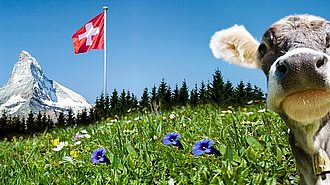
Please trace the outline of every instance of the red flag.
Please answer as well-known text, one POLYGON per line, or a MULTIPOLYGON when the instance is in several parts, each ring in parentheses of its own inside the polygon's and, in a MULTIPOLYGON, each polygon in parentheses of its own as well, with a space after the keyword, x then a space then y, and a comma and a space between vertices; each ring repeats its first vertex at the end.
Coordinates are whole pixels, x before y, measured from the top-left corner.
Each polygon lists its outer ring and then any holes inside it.
POLYGON ((104 49, 104 12, 102 12, 102 13, 92 19, 76 32, 72 37, 74 48, 75 54, 87 52, 91 49, 104 49))

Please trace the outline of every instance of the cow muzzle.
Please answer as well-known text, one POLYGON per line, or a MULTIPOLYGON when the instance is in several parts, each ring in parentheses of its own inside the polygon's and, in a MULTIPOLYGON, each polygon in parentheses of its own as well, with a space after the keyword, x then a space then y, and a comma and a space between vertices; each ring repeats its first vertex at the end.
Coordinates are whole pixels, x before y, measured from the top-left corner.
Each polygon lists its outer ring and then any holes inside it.
POLYGON ((327 54, 308 48, 297 48, 290 51, 276 60, 271 67, 269 75, 268 88, 269 93, 268 94, 267 100, 269 108, 276 112, 284 112, 291 118, 302 123, 310 123, 323 117, 329 112, 330 108, 330 85, 330 66, 329 64, 330 58, 327 54))

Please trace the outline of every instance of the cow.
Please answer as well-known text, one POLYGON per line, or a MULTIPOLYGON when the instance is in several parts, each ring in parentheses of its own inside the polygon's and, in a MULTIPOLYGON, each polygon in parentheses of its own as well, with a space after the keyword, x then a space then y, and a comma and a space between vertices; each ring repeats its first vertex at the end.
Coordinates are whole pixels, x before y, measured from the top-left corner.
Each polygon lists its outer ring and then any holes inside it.
POLYGON ((235 25, 229 28, 215 33, 211 38, 210 45, 212 52, 216 58, 221 58, 225 61, 244 67, 250 68, 261 69, 266 76, 268 93, 266 102, 269 109, 277 113, 290 129, 289 138, 289 142, 299 170, 301 184, 330 184, 330 111, 330 22, 318 16, 303 14, 305 15, 291 15, 283 18, 271 25, 264 33, 260 42, 255 39, 242 25, 235 25))

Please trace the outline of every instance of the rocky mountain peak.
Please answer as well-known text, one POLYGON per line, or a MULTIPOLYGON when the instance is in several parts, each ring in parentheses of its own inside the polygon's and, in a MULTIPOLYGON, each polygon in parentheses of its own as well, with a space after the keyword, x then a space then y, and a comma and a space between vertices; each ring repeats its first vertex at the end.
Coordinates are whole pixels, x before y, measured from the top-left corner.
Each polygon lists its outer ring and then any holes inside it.
POLYGON ((28 114, 31 110, 35 113, 44 112, 51 110, 59 111, 63 110, 67 111, 71 107, 76 112, 85 108, 90 108, 91 106, 86 100, 85 98, 69 89, 62 86, 55 81, 47 78, 44 74, 40 66, 35 58, 31 56, 28 52, 23 50, 19 55, 18 61, 14 66, 12 73, 7 83, 0 88, 0 110, 4 110, 11 114, 28 114))

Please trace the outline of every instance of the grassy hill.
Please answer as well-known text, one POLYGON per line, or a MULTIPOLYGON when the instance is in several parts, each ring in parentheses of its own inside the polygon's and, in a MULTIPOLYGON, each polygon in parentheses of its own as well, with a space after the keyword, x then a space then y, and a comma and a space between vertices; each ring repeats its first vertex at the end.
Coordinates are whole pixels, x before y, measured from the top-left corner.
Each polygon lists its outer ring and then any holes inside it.
POLYGON ((90 126, 82 127, 70 127, 63 129, 55 129, 31 136, 15 136, 11 138, 4 138, 0 143, 0 169, 1 179, 0 184, 174 184, 286 184, 299 183, 299 179, 288 142, 288 129, 284 123, 277 115, 267 110, 265 105, 248 105, 244 108, 234 108, 222 109, 212 106, 201 106, 197 108, 187 107, 180 107, 168 112, 164 112, 159 115, 131 111, 126 117, 108 118, 90 126), (220 156, 204 154, 197 156, 193 155, 192 150, 197 141, 203 139, 214 140, 212 146, 220 151, 220 156), (170 145, 163 145, 163 139, 165 135, 174 132, 179 134, 183 149, 170 145), (97 148, 106 149, 105 155, 111 163, 100 163, 92 164, 91 156, 97 148))

